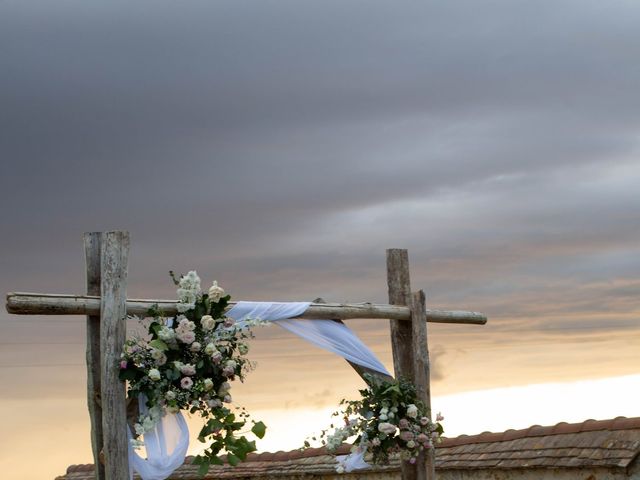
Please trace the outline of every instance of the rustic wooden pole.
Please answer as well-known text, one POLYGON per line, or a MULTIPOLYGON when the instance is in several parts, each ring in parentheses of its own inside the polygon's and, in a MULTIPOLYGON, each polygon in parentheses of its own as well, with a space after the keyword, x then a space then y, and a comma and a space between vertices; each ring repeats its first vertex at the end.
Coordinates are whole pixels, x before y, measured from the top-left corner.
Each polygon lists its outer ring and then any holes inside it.
MULTIPOLYGON (((387 276, 389 303, 393 305, 411 305, 412 300, 411 292, 408 253, 406 249, 388 249, 386 253, 387 261, 387 276)), ((403 377, 410 380, 414 379, 414 372, 412 322, 404 322, 392 319, 390 323, 391 343, 395 377, 398 378, 403 377)), ((412 465, 404 460, 401 464, 402 480, 418 480, 416 465, 412 465)))
POLYGON ((119 363, 126 336, 126 301, 127 269, 129 246, 129 232, 115 231, 102 234, 101 271, 102 275, 101 290, 101 348, 102 356, 101 369, 102 373, 101 398, 103 414, 102 423, 104 440, 105 471, 107 480, 123 480, 129 477, 127 428, 126 417, 126 398, 124 385, 119 379, 119 363))
MULTIPOLYGON (((430 370, 427 335, 427 326, 425 320, 425 293, 421 290, 412 294, 412 301, 411 305, 412 317, 412 343, 413 353, 414 375, 413 381, 416 387, 416 392, 418 397, 426 405, 428 417, 431 418, 430 370)), ((435 475, 434 450, 430 449, 419 456, 416 463, 417 473, 417 480, 435 480, 435 475)))
MULTIPOLYGON (((86 319, 86 353, 87 375, 87 401, 90 419, 91 431, 91 442, 95 468, 95 480, 106 480, 104 466, 100 461, 100 453, 103 448, 102 407, 97 400, 97 396, 101 394, 101 367, 100 344, 100 315, 88 315, 86 319)), ((101 232, 84 233, 84 242, 86 269, 86 286, 88 295, 101 295, 101 232)))
MULTIPOLYGON (((11 292, 6 295, 6 308, 8 313, 22 315, 100 315, 101 301, 100 296, 11 292)), ((412 319, 409 306, 366 303, 340 303, 312 304, 303 314, 294 318, 317 319, 390 319, 408 322, 412 319)), ((433 323, 485 325, 487 321, 486 315, 476 312, 455 310, 449 311, 427 309, 426 314, 427 321, 433 323)), ((167 316, 173 316, 177 314, 177 301, 173 300, 153 299, 128 299, 126 304, 128 315, 146 316, 149 309, 153 306, 157 306, 167 316)), ((238 302, 229 302, 229 309, 238 302)))

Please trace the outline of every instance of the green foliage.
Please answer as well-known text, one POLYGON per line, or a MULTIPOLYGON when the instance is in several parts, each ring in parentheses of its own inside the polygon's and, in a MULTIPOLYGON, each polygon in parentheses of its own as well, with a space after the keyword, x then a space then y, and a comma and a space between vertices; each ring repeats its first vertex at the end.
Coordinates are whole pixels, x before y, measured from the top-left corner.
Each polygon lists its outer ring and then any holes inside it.
POLYGON ((266 425, 261 421, 255 423, 254 424, 251 430, 257 437, 261 439, 265 436, 266 430, 266 425))
MULTIPOLYGON (((416 389, 412 382, 402 378, 391 381, 385 381, 367 374, 368 387, 359 391, 361 398, 357 400, 341 400, 342 410, 333 414, 343 419, 342 426, 337 427, 330 433, 325 429, 320 436, 322 442, 330 451, 334 450, 348 438, 356 438, 351 442, 359 448, 366 447, 372 455, 374 464, 387 464, 391 453, 399 452, 404 460, 414 459, 424 450, 433 448, 443 433, 442 424, 430 421, 430 413, 422 401, 417 396, 416 389)), ((306 441, 305 448, 310 447, 310 442, 306 441)))
MULTIPOLYGON (((243 380, 251 365, 244 355, 248 352, 244 340, 252 337, 251 330, 236 328, 224 316, 231 297, 227 294, 215 302, 205 293, 199 291, 199 279, 194 271, 179 279, 170 271, 173 281, 178 287, 179 303, 188 304, 190 308, 167 323, 157 304, 152 306, 147 313, 152 319, 148 326, 148 338, 126 340, 119 376, 121 380, 128 382, 128 396, 133 397, 146 396, 150 413, 165 408, 169 411, 187 410, 191 413, 199 415, 205 420, 197 439, 208 446, 193 462, 199 466, 199 475, 204 476, 211 465, 222 465, 225 452, 227 463, 234 466, 246 459, 247 455, 256 450, 255 442, 247 439, 244 434, 249 433, 249 415, 243 408, 232 410, 230 404, 229 383, 236 379, 243 380), (187 340, 184 331, 193 336, 187 340)), ((264 423, 251 421, 251 431, 257 438, 263 438, 266 430, 264 423)), ((220 287, 215 286, 217 293, 224 292, 220 287)), ((136 429, 144 422, 140 419, 136 429)))

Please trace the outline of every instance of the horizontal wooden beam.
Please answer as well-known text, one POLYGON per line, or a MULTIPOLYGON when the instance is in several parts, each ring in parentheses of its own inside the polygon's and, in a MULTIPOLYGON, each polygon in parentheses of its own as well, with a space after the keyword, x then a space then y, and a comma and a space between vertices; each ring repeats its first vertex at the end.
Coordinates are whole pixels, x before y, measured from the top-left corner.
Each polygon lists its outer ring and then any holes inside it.
MULTIPOLYGON (((9 313, 25 315, 100 315, 100 296, 27 293, 7 293, 6 309, 9 313)), ((410 307, 385 304, 357 303, 333 303, 319 304, 314 303, 301 315, 295 318, 318 319, 354 319, 359 318, 378 319, 411 320, 410 307)), ((488 319, 481 313, 465 311, 426 310, 427 321, 436 323, 469 324, 484 325, 488 319)), ((148 311, 153 305, 157 305, 167 316, 172 316, 177 314, 176 301, 148 299, 128 299, 126 303, 127 314, 131 315, 146 316, 148 311)), ((236 302, 229 302, 232 307, 236 302)))

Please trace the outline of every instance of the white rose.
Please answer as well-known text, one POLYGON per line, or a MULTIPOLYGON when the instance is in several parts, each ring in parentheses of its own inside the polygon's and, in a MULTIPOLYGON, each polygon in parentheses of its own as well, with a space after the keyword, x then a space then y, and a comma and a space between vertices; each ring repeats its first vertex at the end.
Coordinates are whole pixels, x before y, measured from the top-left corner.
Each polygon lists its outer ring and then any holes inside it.
POLYGON ((196 371, 196 369, 194 365, 190 364, 185 364, 181 366, 180 370, 182 374, 187 376, 191 376, 195 375, 196 371))
POLYGON ((205 390, 208 391, 212 389, 214 385, 212 380, 208 378, 206 379, 203 382, 205 390))
POLYGON ((213 343, 208 343, 205 348, 205 353, 209 355, 211 355, 215 352, 218 351, 213 343))
POLYGON ((165 394, 165 398, 170 401, 175 399, 176 397, 176 396, 175 392, 171 391, 169 391, 165 394))
POLYGON ((416 405, 412 404, 409 404, 407 408, 407 416, 411 418, 416 418, 418 414, 418 409, 416 405))
POLYGON ((158 381, 161 379, 161 375, 159 371, 160 370, 153 368, 155 369, 150 369, 148 374, 149 378, 153 381, 158 381))
POLYGON ((219 286, 218 287, 217 281, 214 281, 212 286, 210 288, 208 294, 209 294, 209 298, 214 302, 218 302, 225 294, 225 293, 224 289, 219 286))
POLYGON ((201 344, 198 342, 193 342, 190 347, 190 350, 193 352, 197 352, 201 350, 201 344))
POLYGON ((216 323, 212 316, 208 315, 206 315, 201 318, 201 323, 203 330, 208 331, 212 330, 215 326, 216 323))
POLYGON ((411 449, 415 448, 416 445, 414 441, 413 440, 409 440, 411 441, 407 442, 407 446, 410 450, 411 449))
POLYGON ((249 351, 249 347, 247 344, 241 343, 238 346, 239 353, 242 355, 246 355, 249 351))
POLYGON ((383 422, 378 425, 378 429, 379 431, 388 435, 392 435, 396 432, 397 428, 396 426, 390 423, 383 422))

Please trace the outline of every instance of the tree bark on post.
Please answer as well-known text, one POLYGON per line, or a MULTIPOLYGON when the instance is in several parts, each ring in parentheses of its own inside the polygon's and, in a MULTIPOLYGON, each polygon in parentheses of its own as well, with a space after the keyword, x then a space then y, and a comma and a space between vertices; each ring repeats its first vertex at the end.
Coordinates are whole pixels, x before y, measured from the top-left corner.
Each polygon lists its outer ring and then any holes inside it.
POLYGON ((123 345, 126 338, 126 301, 127 269, 129 246, 129 232, 115 231, 102 234, 101 271, 102 275, 101 290, 101 349, 102 357, 101 368, 102 374, 101 395, 106 480, 123 480, 129 477, 127 428, 126 417, 126 400, 125 387, 119 379, 119 365, 123 345))
MULTIPOLYGON (((412 331, 414 374, 413 380, 416 387, 417 397, 425 404, 429 419, 431 419, 430 371, 430 366, 428 350, 426 315, 425 296, 424 292, 421 290, 412 294, 411 313, 412 311, 412 331)), ((417 472, 417 480, 435 480, 435 463, 434 449, 432 448, 421 454, 416 462, 417 472)))
MULTIPOLYGON (((106 480, 104 466, 100 461, 100 453, 103 448, 102 407, 97 400, 97 396, 101 394, 101 367, 100 344, 100 315, 89 315, 86 319, 86 353, 87 375, 87 403, 89 412, 91 429, 91 442, 95 468, 95 480, 106 480)), ((101 296, 101 233, 97 232, 85 233, 83 238, 85 253, 87 295, 101 296)))
MULTIPOLYGON (((386 253, 387 263, 387 276, 389 303, 393 305, 412 305, 408 253, 407 249, 388 249, 386 253)), ((410 380, 414 380, 413 339, 412 322, 404 322, 397 320, 390 320, 390 327, 394 372, 396 378, 403 377, 410 380)), ((402 480, 417 480, 417 467, 404 460, 401 464, 402 480)))

